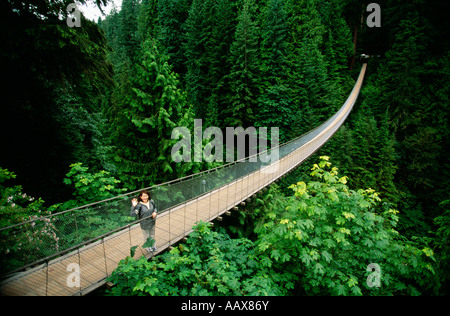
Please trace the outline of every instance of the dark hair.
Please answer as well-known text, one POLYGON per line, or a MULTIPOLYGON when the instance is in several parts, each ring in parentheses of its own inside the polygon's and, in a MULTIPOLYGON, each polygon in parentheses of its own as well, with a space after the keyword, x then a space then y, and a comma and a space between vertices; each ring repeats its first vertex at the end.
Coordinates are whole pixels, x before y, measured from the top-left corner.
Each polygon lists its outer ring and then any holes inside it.
POLYGON ((150 193, 146 190, 142 190, 139 194, 138 196, 138 200, 142 202, 142 199, 141 198, 143 194, 147 194, 149 197, 149 201, 151 198, 151 197, 150 193))

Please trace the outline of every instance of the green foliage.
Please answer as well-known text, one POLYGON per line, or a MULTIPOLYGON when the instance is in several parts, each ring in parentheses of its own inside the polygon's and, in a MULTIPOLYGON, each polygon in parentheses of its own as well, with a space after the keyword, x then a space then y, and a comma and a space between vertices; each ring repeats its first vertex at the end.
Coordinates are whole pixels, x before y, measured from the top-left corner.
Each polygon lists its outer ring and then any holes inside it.
POLYGON ((338 148, 346 148, 345 152, 340 151, 336 159, 341 167, 351 179, 350 186, 356 188, 361 187, 365 185, 374 189, 379 192, 384 201, 388 201, 396 206, 399 201, 399 192, 395 185, 395 177, 398 167, 396 164, 397 154, 395 150, 396 141, 394 135, 390 133, 387 114, 383 115, 383 119, 379 122, 371 110, 364 102, 354 115, 354 128, 343 128, 338 132, 337 136, 331 143, 327 152, 339 152, 338 148))
POLYGON ((44 202, 41 198, 37 199, 24 193, 21 185, 10 186, 6 186, 4 182, 8 183, 11 180, 16 178, 16 174, 6 169, 0 168, 0 227, 5 227, 19 223, 28 219, 31 217, 39 214, 44 202))
POLYGON ((332 167, 328 157, 321 157, 320 163, 313 166, 311 174, 314 180, 307 183, 299 182, 290 186, 295 194, 286 199, 284 206, 269 209, 264 224, 259 227, 258 247, 266 257, 267 265, 278 271, 291 271, 296 277, 289 282, 296 282, 301 289, 300 293, 311 295, 379 295, 418 294, 420 289, 427 289, 434 273, 431 263, 434 259, 431 249, 425 247, 421 250, 419 244, 404 240, 395 229, 398 219, 398 211, 384 207, 380 202, 378 194, 372 189, 353 191, 347 187, 347 176, 339 177, 337 167, 332 167), (382 268, 381 284, 380 288, 369 288, 366 283, 368 275, 365 268, 371 263, 378 263, 382 268))
MULTIPOLYGON (((425 236, 433 224, 433 220, 442 210, 438 203, 448 199, 449 164, 448 147, 448 122, 449 118, 448 85, 443 83, 449 79, 450 73, 448 63, 449 50, 447 44, 441 41, 443 21, 437 18, 442 7, 438 4, 434 4, 388 1, 388 9, 384 11, 384 20, 386 24, 382 31, 386 39, 384 57, 370 62, 371 71, 362 94, 364 108, 351 124, 360 126, 354 132, 354 138, 359 137, 355 145, 360 146, 359 152, 365 152, 362 157, 355 156, 359 161, 351 169, 343 169, 354 177, 363 169, 372 175, 367 177, 377 178, 377 172, 384 173, 382 178, 376 179, 378 191, 391 200, 401 212, 398 229, 404 234, 425 236), (376 141, 369 141, 370 136, 364 133, 363 121, 367 120, 367 109, 371 110, 370 114, 373 118, 372 129, 376 137, 376 141), (382 156, 389 157, 387 161, 383 161, 382 156), (371 149, 363 147, 371 143, 371 149), (375 123, 379 131, 373 130, 375 123), (400 10, 408 13, 400 15, 400 10), (369 152, 376 155, 368 157, 369 152)), ((376 42, 373 36, 363 39, 363 42, 376 42)))
POLYGON ((290 14, 289 24, 289 32, 291 47, 291 53, 289 57, 295 70, 291 76, 292 88, 296 92, 292 94, 300 108, 308 117, 301 118, 304 120, 314 118, 314 122, 309 123, 308 127, 315 126, 323 120, 323 117, 317 117, 311 113, 307 113, 308 110, 318 110, 319 103, 324 101, 324 90, 330 85, 327 81, 325 68, 327 63, 324 58, 320 48, 323 41, 324 28, 320 20, 319 14, 315 5, 312 1, 295 2, 291 1, 288 6, 290 14))
POLYGON ((15 179, 16 178, 16 174, 13 173, 15 172, 12 172, 6 169, 0 168, 0 184, 1 184, 7 180, 11 179, 15 179))
POLYGON ((295 275, 294 279, 289 281, 297 283, 301 293, 311 295, 379 295, 418 294, 419 289, 426 289, 432 285, 427 282, 432 278, 434 270, 431 264, 434 259, 431 250, 426 247, 421 250, 419 244, 404 240, 395 229, 398 219, 397 211, 380 205, 380 199, 377 193, 371 189, 353 191, 347 187, 347 177, 339 177, 337 167, 331 167, 328 157, 321 157, 320 164, 314 164, 311 174, 314 180, 307 183, 299 182, 289 187, 294 191, 294 195, 287 198, 283 206, 270 208, 263 225, 259 226, 258 233, 260 237, 258 247, 266 257, 266 263, 277 271, 290 271, 295 275), (366 283, 368 275, 365 268, 371 263, 380 264, 382 271, 381 284, 380 288, 369 288, 366 283))
POLYGON ((230 105, 223 110, 226 117, 224 122, 226 126, 241 126, 245 128, 252 125, 254 121, 254 110, 257 105, 257 97, 260 93, 258 79, 259 74, 258 51, 258 28, 254 20, 254 16, 255 6, 253 0, 245 0, 239 15, 230 56, 232 67, 229 77, 232 93, 230 97, 230 105))
POLYGON ((434 238, 430 241, 434 244, 434 251, 436 255, 437 266, 436 281, 441 287, 440 295, 448 295, 450 292, 450 212, 449 208, 450 200, 443 201, 441 204, 445 209, 442 215, 435 218, 434 221, 437 227, 434 238))
POLYGON ((288 32, 287 15, 284 2, 283 0, 273 0, 268 2, 268 7, 264 23, 262 27, 261 60, 261 73, 264 79, 262 80, 262 92, 258 100, 259 105, 256 117, 256 126, 274 126, 280 128, 280 142, 282 143, 288 140, 290 135, 292 125, 296 126, 298 104, 292 102, 290 91, 290 87, 287 79, 288 59, 287 60, 288 50, 287 40, 288 32))
POLYGON ((158 26, 158 10, 157 12, 158 0, 143 0, 140 7, 139 14, 137 20, 137 26, 138 32, 142 41, 143 41, 150 37, 154 37, 158 32, 157 28, 158 26))
POLYGON ((171 149, 175 142, 171 137, 172 130, 176 127, 186 125, 191 116, 190 109, 186 102, 186 94, 177 87, 178 83, 177 76, 172 72, 167 60, 167 57, 159 52, 156 40, 148 39, 142 45, 139 61, 135 66, 133 74, 130 79, 130 89, 123 99, 119 101, 118 110, 114 118, 117 123, 112 136, 113 144, 118 147, 115 158, 119 165, 119 170, 123 180, 129 188, 147 187, 155 183, 167 181, 175 177, 175 165, 171 157, 171 149))
POLYGON ((192 103, 195 117, 204 119, 207 126, 223 126, 224 117, 220 117, 225 109, 226 97, 229 93, 229 84, 226 79, 232 66, 229 58, 229 54, 233 39, 235 24, 235 14, 232 10, 232 5, 226 0, 215 1, 211 0, 194 0, 189 10, 189 14, 185 24, 185 37, 184 54, 186 58, 186 89, 188 93, 189 102, 192 103))
POLYGON ((174 72, 181 75, 180 79, 184 87, 185 84, 185 75, 187 71, 186 66, 187 62, 183 47, 185 42, 185 26, 189 13, 189 9, 192 3, 192 0, 158 0, 158 17, 160 30, 158 37, 159 41, 165 49, 165 53, 170 57, 170 61, 174 72))
MULTIPOLYGON (((254 242, 245 238, 231 239, 225 232, 213 232, 207 223, 200 222, 195 226, 186 243, 181 245, 149 262, 143 257, 137 260, 129 257, 122 261, 109 279, 115 285, 109 294, 115 295, 294 295, 417 295, 423 293, 438 293, 441 286, 436 277, 445 271, 436 262, 436 258, 443 258, 442 264, 448 264, 447 253, 436 254, 423 239, 407 240, 395 230, 399 218, 397 211, 382 203, 378 194, 372 189, 351 190, 347 185, 348 177, 339 177, 337 168, 332 166, 325 155, 311 170, 312 181, 295 183, 289 187, 294 193, 289 197, 267 195, 265 203, 265 211, 254 217, 259 219, 255 226, 257 237, 254 242), (367 267, 373 263, 380 267, 379 284, 372 288, 369 281, 373 281, 373 270, 367 267)), ((447 235, 445 230, 446 216, 436 219, 443 228, 439 230, 440 242, 435 249, 445 247, 447 235)))
POLYGON ((199 222, 189 236, 187 242, 156 258, 151 261, 147 261, 144 256, 137 260, 128 257, 120 262, 118 267, 108 279, 115 285, 108 294, 115 295, 182 295, 196 296, 215 295, 219 296, 240 295, 278 295, 284 292, 282 288, 276 285, 266 271, 257 269, 258 261, 253 244, 250 240, 242 239, 231 239, 226 235, 211 231, 208 223, 199 222))
MULTIPOLYGON (((59 216, 57 220, 58 234, 60 241, 61 247, 66 248, 93 238, 130 223, 133 219, 124 211, 123 206, 119 199, 107 204, 100 204, 92 208, 88 208, 65 216, 59 216)), ((110 175, 110 173, 104 170, 94 173, 90 172, 88 167, 84 167, 81 163, 77 163, 70 165, 71 169, 67 174, 63 182, 73 188, 73 193, 74 199, 58 204, 52 205, 48 209, 53 212, 58 212, 119 196, 129 190, 120 186, 121 181, 110 175)))
POLYGON ((18 185, 12 186, 7 186, 8 181, 16 178, 16 174, 6 169, 0 168, 0 228, 2 228, 32 220, 40 220, 38 222, 27 224, 18 231, 12 231, 7 229, 0 231, 0 256, 2 259, 0 263, 0 274, 3 274, 14 269, 48 255, 53 251, 58 249, 58 238, 56 234, 56 230, 52 220, 43 220, 44 217, 52 213, 43 209, 44 201, 40 198, 36 199, 23 192, 22 186, 18 185), (46 248, 41 246, 46 244, 46 248))
POLYGON ((25 222, 29 223, 0 231, 0 253, 2 257, 0 272, 5 273, 56 253, 130 223, 135 220, 125 212, 120 200, 116 200, 105 205, 101 204, 95 207, 51 217, 47 216, 69 209, 120 195, 128 189, 118 187, 120 182, 105 171, 92 173, 80 163, 71 164, 71 169, 64 180, 64 184, 72 186, 74 199, 47 207, 41 198, 36 199, 24 193, 21 185, 7 186, 2 183, 16 178, 14 173, 0 167, 0 227, 6 227, 25 222))
MULTIPOLYGON (((118 36, 118 43, 120 46, 121 52, 123 55, 121 57, 124 63, 133 63, 139 49, 140 40, 138 36, 138 21, 137 16, 140 10, 140 4, 138 0, 124 0, 122 3, 121 12, 120 10, 118 25, 119 29, 118 36)), ((141 32, 141 35, 145 36, 145 33, 141 32)), ((147 10, 147 6, 144 6, 145 10, 147 10)))
POLYGON ((87 204, 98 201, 104 200, 124 193, 128 189, 124 188, 119 188, 118 185, 121 181, 111 176, 109 172, 102 170, 94 174, 88 171, 88 167, 84 167, 82 163, 75 163, 70 165, 70 170, 66 175, 66 177, 63 182, 67 185, 73 186, 74 188, 73 196, 76 197, 76 203, 79 205, 87 204))

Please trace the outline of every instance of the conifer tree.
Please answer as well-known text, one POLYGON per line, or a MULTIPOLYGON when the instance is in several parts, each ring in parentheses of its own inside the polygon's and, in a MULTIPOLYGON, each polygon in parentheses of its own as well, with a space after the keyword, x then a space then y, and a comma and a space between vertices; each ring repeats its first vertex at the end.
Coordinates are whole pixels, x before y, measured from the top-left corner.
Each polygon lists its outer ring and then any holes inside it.
POLYGON ((262 66, 264 74, 269 76, 264 78, 271 85, 279 84, 283 82, 286 77, 285 71, 287 66, 287 43, 288 37, 287 20, 287 16, 284 5, 284 0, 272 0, 268 2, 268 10, 266 16, 265 22, 262 28, 262 43, 261 47, 262 61, 263 61, 262 66))
POLYGON ((205 125, 212 126, 218 126, 222 125, 219 118, 220 114, 220 103, 223 97, 216 94, 221 94, 223 90, 225 81, 224 80, 230 68, 227 64, 229 57, 229 50, 231 45, 233 33, 233 20, 229 5, 225 1, 201 0, 194 0, 189 12, 189 16, 186 22, 186 36, 185 53, 187 64, 187 72, 186 77, 187 89, 190 100, 194 107, 195 117, 205 119, 205 125))
POLYGON ((172 67, 174 72, 180 75, 180 81, 183 87, 185 85, 186 63, 186 58, 184 52, 186 22, 189 10, 193 0, 158 0, 158 19, 160 28, 159 31, 158 39, 162 46, 165 50, 165 54, 171 57, 169 61, 172 67))
POLYGON ((327 69, 329 77, 334 83, 333 95, 330 97, 335 98, 335 106, 339 106, 344 102, 346 97, 352 86, 352 81, 348 71, 348 62, 353 52, 352 35, 350 29, 343 16, 344 2, 337 0, 329 0, 325 1, 321 1, 321 5, 316 7, 321 19, 322 23, 325 28, 323 36, 323 52, 327 62, 327 69))
POLYGON ((377 188, 383 195, 388 200, 396 205, 399 200, 399 192, 395 185, 395 176, 398 169, 397 162, 397 154, 395 150, 396 140, 395 135, 389 130, 389 116, 387 110, 378 125, 377 138, 376 140, 379 150, 377 150, 378 158, 373 171, 375 173, 377 182, 377 188))
POLYGON ((301 2, 291 0, 288 4, 290 14, 289 25, 289 35, 291 46, 289 59, 293 70, 290 75, 289 80, 291 84, 291 91, 294 101, 300 109, 301 133, 305 132, 317 126, 322 123, 332 115, 336 109, 331 105, 335 102, 332 95, 334 90, 330 82, 327 69, 327 61, 321 49, 323 45, 323 38, 325 33, 325 29, 322 23, 314 1, 310 0, 299 1, 301 2))
POLYGON ((448 173, 441 167, 448 159, 448 153, 446 149, 448 129, 442 127, 447 125, 448 107, 438 82, 444 82, 444 78, 448 78, 448 70, 437 70, 445 68, 446 63, 438 62, 434 56, 430 56, 430 23, 419 10, 421 4, 413 7, 406 15, 396 16, 398 22, 395 27, 396 33, 392 35, 393 39, 392 47, 386 54, 386 59, 380 64, 375 82, 376 92, 371 94, 370 102, 376 111, 376 115, 381 118, 388 110, 389 120, 389 128, 395 136, 397 142, 395 148, 399 155, 396 164, 398 168, 396 179, 397 186, 402 192, 399 198, 400 202, 399 209, 405 213, 404 218, 413 223, 406 227, 418 227, 419 218, 427 217, 431 224, 431 218, 437 215, 438 206, 446 194, 440 189, 447 186, 443 185, 448 182, 448 173))
POLYGON ((260 94, 259 83, 259 66, 258 61, 259 57, 258 46, 258 28, 255 22, 254 16, 256 13, 253 0, 245 0, 238 18, 238 22, 235 35, 235 39, 232 45, 230 58, 232 66, 231 72, 229 78, 231 89, 229 100, 229 105, 224 109, 225 125, 230 126, 241 126, 245 127, 254 125, 255 115, 255 111, 258 105, 257 100, 260 94))
MULTIPOLYGON (((185 52, 187 63, 187 90, 190 102, 194 105, 195 118, 206 118, 208 114, 206 108, 207 101, 210 94, 209 83, 207 79, 207 74, 209 69, 208 58, 209 53, 208 48, 208 43, 211 36, 213 23, 209 19, 213 16, 212 11, 212 1, 194 0, 189 12, 189 16, 186 23, 186 41, 185 52)), ((215 114, 209 113, 211 115, 215 114)))
POLYGON ((230 4, 229 0, 218 0, 215 6, 214 26, 212 30, 210 47, 211 53, 211 59, 209 73, 209 79, 211 83, 212 94, 208 104, 208 112, 217 113, 217 118, 214 123, 218 126, 228 126, 222 122, 227 117, 222 114, 227 107, 228 101, 228 97, 230 93, 230 84, 228 81, 229 75, 233 64, 230 61, 230 52, 235 31, 235 15, 230 4))
POLYGON ((137 20, 137 29, 139 36, 139 40, 143 42, 149 37, 153 37, 155 38, 158 32, 158 0, 142 0, 140 7, 139 14, 137 20))
POLYGON ((258 101, 259 105, 256 125, 268 127, 280 127, 280 141, 283 142, 289 139, 289 131, 292 131, 292 123, 296 121, 296 117, 292 100, 290 97, 289 86, 287 81, 288 61, 286 57, 288 55, 287 46, 287 37, 288 33, 287 24, 287 15, 284 6, 284 0, 270 0, 268 6, 265 22, 262 28, 261 61, 261 70, 263 78, 261 95, 258 101))
POLYGON ((185 124, 186 119, 185 114, 190 113, 186 105, 186 94, 177 88, 178 82, 175 74, 171 71, 167 57, 159 52, 156 41, 148 38, 142 45, 139 62, 135 65, 133 75, 130 79, 131 90, 126 97, 126 103, 122 104, 117 114, 115 126, 117 127, 113 142, 117 147, 116 159, 118 167, 118 171, 127 187, 132 188, 148 187, 153 184, 169 180, 177 176, 174 169, 174 163, 171 158, 171 149, 175 142, 170 136, 175 127, 185 124))
POLYGON ((124 62, 129 63, 133 63, 136 54, 139 49, 140 40, 137 34, 137 17, 139 13, 140 6, 138 0, 123 0, 121 10, 119 14, 119 30, 117 34, 118 38, 118 43, 122 51, 124 62))
POLYGON ((398 200, 398 191, 395 185, 394 180, 397 169, 396 164, 397 155, 395 151, 395 136, 390 131, 388 126, 389 122, 387 111, 382 119, 378 120, 369 106, 370 103, 364 101, 360 108, 355 109, 356 114, 352 116, 352 127, 347 126, 337 133, 336 137, 331 141, 329 152, 335 154, 341 168, 351 175, 352 186, 356 187, 363 184, 380 192, 383 199, 397 206, 398 200), (340 148, 346 148, 344 153, 340 148))

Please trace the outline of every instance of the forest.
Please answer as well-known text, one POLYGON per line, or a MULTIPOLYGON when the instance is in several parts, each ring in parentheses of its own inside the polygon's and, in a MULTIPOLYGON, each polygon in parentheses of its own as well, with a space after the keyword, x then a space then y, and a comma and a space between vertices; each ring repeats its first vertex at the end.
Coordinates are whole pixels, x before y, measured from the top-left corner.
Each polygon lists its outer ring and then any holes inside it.
MULTIPOLYGON (((121 7, 93 22, 81 16, 81 27, 68 27, 66 7, 74 0, 7 0, 0 3, 2 44, 0 63, 5 79, 1 86, 2 101, 0 120, 0 227, 158 184, 219 166, 221 162, 174 162, 171 156, 173 129, 180 126, 193 130, 195 119, 203 119, 203 127, 279 127, 281 144, 320 125, 340 108, 350 92, 361 67, 360 54, 370 55, 368 70, 359 99, 347 121, 318 152, 251 203, 214 229, 200 221, 187 241, 153 261, 125 259, 110 278, 116 285, 108 295, 449 295, 450 180, 449 83, 450 78, 449 5, 445 0, 379 0, 381 27, 369 27, 366 22, 371 12, 366 10, 371 0, 123 0, 121 7), (382 268, 381 286, 366 286, 367 265, 376 261, 382 268)), ((110 0, 78 0, 101 8, 110 0)))

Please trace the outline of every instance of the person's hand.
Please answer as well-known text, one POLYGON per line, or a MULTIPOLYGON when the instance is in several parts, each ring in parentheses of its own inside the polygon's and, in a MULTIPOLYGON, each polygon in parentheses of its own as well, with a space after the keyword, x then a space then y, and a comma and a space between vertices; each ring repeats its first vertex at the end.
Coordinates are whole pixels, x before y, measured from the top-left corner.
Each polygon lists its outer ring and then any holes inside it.
POLYGON ((137 199, 135 198, 131 200, 132 206, 135 207, 138 203, 137 199))
POLYGON ((154 219, 157 215, 157 213, 155 212, 152 213, 152 218, 154 219))

